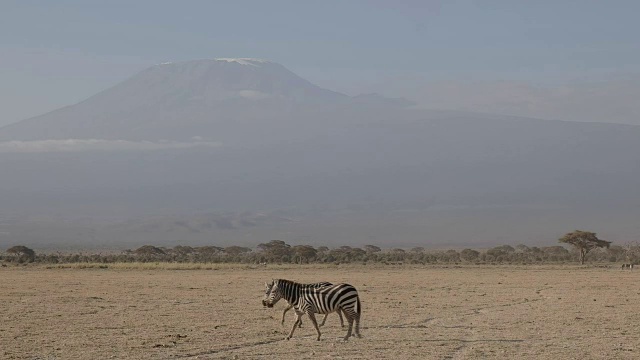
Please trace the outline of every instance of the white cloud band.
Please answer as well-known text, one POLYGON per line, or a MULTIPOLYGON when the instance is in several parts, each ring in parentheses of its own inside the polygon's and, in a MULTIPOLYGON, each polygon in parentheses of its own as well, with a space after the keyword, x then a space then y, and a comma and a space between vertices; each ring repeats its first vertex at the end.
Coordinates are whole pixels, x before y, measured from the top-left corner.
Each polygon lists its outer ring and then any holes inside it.
POLYGON ((220 142, 202 141, 183 142, 165 141, 155 142, 147 141, 107 140, 99 139, 67 139, 63 140, 14 141, 0 142, 0 153, 35 153, 58 152, 77 152, 100 151, 150 151, 170 149, 184 149, 202 147, 210 148, 223 146, 220 142))

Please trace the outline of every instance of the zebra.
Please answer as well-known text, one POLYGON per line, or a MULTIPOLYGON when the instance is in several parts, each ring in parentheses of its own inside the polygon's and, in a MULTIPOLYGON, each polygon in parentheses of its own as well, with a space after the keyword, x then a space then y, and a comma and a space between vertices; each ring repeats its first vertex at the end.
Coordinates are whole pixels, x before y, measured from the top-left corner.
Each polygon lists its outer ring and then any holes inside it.
POLYGON ((624 263, 626 264, 622 264, 622 270, 628 269, 632 271, 634 267, 634 264, 632 263, 624 263))
MULTIPOLYGON (((317 282, 319 283, 301 284, 306 288, 320 288, 328 286, 332 286, 333 284, 329 282, 317 282)), ((290 302, 287 307, 284 309, 281 323, 284 324, 285 320, 285 315, 288 311, 294 307, 290 302)), ((344 328, 344 322, 342 314, 342 310, 338 309, 337 312, 340 318, 340 323, 342 328, 344 328)), ((319 325, 320 327, 324 326, 329 313, 326 313, 322 321, 319 325)), ((266 286, 266 292, 265 297, 270 290, 269 284, 265 284, 266 286)), ((301 319, 298 323, 298 327, 301 327, 302 324, 301 319)))
POLYGON ((283 298, 294 307, 297 317, 289 335, 285 338, 288 340, 292 337, 297 326, 301 320, 302 315, 306 313, 314 325, 318 335, 317 340, 320 341, 321 333, 315 315, 316 313, 321 314, 328 314, 335 311, 342 311, 346 317, 349 324, 347 334, 344 339, 346 342, 352 334, 353 324, 355 320, 355 335, 360 338, 359 326, 361 314, 361 305, 357 290, 351 285, 342 283, 320 288, 305 287, 305 285, 288 280, 280 279, 276 279, 266 285, 268 288, 262 301, 263 306, 271 308, 281 299, 283 298))

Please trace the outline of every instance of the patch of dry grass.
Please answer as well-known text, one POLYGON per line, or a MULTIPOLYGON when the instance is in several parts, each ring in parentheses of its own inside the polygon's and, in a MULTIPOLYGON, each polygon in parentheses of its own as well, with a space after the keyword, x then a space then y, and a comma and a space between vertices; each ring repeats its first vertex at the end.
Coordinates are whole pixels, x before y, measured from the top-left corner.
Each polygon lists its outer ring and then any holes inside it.
POLYGON ((126 270, 211 270, 248 268, 248 265, 232 264, 217 264, 195 263, 179 263, 157 262, 122 262, 120 263, 68 263, 48 265, 39 265, 49 269, 103 269, 126 270))
POLYGON ((282 360, 312 357, 362 359, 379 358, 414 359, 566 359, 632 359, 637 358, 640 341, 636 328, 640 320, 640 302, 636 301, 638 273, 611 268, 568 266, 519 267, 339 265, 274 265, 140 263, 136 264, 107 264, 109 268, 100 268, 101 264, 77 264, 51 267, 35 266, 0 268, 0 317, 3 321, 0 331, 0 359, 156 359, 160 358, 213 359, 224 358, 261 359, 272 355, 282 360), (351 283, 358 288, 362 301, 362 339, 353 339, 345 343, 340 340, 344 333, 335 314, 329 317, 320 342, 315 341, 315 331, 307 319, 289 342, 284 340, 295 318, 290 312, 285 326, 279 324, 284 304, 270 310, 262 307, 263 283, 272 278, 287 278, 305 282, 326 281, 351 283))

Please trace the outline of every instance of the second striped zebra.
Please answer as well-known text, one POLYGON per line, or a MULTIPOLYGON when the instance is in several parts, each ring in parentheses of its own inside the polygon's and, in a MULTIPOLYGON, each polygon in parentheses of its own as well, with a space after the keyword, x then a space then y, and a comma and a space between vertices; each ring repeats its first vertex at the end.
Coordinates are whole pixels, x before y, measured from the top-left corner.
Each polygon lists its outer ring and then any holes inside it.
MULTIPOLYGON (((306 288, 315 288, 317 289, 334 285, 330 282, 319 282, 317 283, 301 284, 306 288)), ((284 324, 285 320, 285 315, 288 311, 294 307, 292 303, 288 303, 288 306, 284 309, 281 323, 284 324)), ((341 327, 344 327, 344 322, 342 314, 342 310, 336 310, 337 314, 339 315, 341 327)), ((322 321, 319 325, 321 327, 325 325, 327 317, 329 316, 328 312, 324 317, 322 321)), ((266 292, 270 291, 268 284, 264 284, 266 285, 266 292)), ((298 327, 301 327, 302 324, 301 319, 298 323, 298 327)))

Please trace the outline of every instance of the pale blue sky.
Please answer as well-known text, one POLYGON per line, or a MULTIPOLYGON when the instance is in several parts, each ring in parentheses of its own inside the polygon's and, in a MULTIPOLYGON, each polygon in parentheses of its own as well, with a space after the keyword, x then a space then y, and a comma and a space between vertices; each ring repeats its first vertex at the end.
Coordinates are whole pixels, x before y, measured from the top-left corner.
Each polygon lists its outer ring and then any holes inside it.
MULTIPOLYGON (((429 106, 514 113, 531 108, 531 103, 556 103, 523 115, 547 117, 572 117, 576 110, 566 109, 560 111, 557 96, 540 94, 540 87, 557 94, 557 89, 569 87, 577 107, 583 101, 586 83, 604 83, 626 93, 640 88, 626 83, 629 78, 637 80, 640 73, 640 42, 639 1, 379 1, 89 1, 50 1, 0 0, 0 126, 76 102, 110 86, 155 63, 214 57, 258 57, 278 62, 318 85, 350 94, 375 91, 391 96, 405 96, 429 106), (514 86, 523 91, 527 103, 509 110, 501 104, 514 102, 508 97, 514 86), (447 91, 447 100, 457 95, 452 83, 468 92, 459 104, 439 100, 432 94, 447 91), (497 86, 502 88, 487 98, 487 91, 497 86)), ((633 107, 623 118, 634 118, 638 109, 633 107)))

